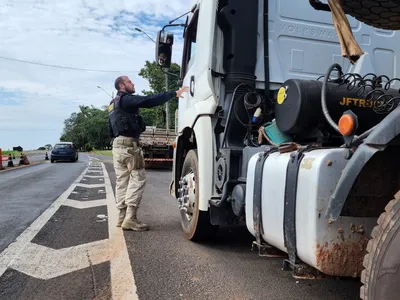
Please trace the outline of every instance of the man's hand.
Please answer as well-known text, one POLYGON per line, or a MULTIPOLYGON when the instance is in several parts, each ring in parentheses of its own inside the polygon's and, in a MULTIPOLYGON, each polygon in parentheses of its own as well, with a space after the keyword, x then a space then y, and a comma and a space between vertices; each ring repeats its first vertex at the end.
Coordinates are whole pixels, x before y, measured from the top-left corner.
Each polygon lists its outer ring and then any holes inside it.
POLYGON ((176 94, 178 98, 183 98, 182 94, 185 92, 187 92, 189 89, 189 87, 185 86, 176 91, 176 94))

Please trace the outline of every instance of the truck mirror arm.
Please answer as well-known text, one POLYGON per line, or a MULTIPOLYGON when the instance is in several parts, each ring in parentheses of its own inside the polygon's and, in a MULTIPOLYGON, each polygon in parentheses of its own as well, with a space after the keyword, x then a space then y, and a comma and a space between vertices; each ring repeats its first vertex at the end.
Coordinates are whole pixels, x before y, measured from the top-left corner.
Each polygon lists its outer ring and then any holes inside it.
POLYGON ((179 75, 172 73, 169 72, 164 70, 162 66, 160 66, 161 71, 165 74, 167 74, 175 77, 179 79, 181 77, 179 75))
POLYGON ((178 26, 182 27, 186 27, 186 24, 181 23, 179 24, 172 24, 164 25, 161 31, 163 31, 166 29, 164 28, 171 27, 180 27, 178 26))
POLYGON ((174 19, 170 21, 169 22, 170 25, 177 20, 186 15, 190 13, 192 13, 196 10, 197 6, 197 4, 195 4, 191 9, 191 10, 174 19))

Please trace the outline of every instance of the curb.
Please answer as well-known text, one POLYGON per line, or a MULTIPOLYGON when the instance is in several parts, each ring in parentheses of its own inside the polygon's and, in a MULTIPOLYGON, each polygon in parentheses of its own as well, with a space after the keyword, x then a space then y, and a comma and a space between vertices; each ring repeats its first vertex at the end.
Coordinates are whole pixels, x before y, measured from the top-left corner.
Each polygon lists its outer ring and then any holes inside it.
POLYGON ((0 170, 0 173, 6 172, 18 169, 20 169, 32 166, 37 165, 45 161, 46 160, 41 160, 39 161, 32 162, 28 165, 17 165, 13 167, 4 167, 4 169, 2 170, 0 170))

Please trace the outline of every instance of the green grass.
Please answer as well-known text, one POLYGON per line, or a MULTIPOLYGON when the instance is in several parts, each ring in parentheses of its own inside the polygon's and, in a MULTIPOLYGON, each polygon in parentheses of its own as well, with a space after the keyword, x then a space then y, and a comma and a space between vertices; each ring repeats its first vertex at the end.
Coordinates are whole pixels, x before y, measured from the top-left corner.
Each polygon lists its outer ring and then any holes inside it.
MULTIPOLYGON (((9 155, 10 153, 12 154, 19 155, 22 153, 18 151, 6 150, 2 150, 2 155, 9 155)), ((28 151, 24 151, 22 152, 26 154, 29 153, 36 153, 47 152, 45 151, 47 150, 26 150, 28 151)), ((47 151, 48 152, 51 152, 51 150, 47 151)))
POLYGON ((93 150, 92 153, 95 154, 103 155, 108 156, 112 156, 112 150, 93 150))
MULTIPOLYGON (((8 156, 10 154, 15 156, 15 159, 20 159, 21 154, 22 153, 18 151, 6 150, 4 152, 3 150, 1 156, 8 156)), ((28 159, 29 158, 29 154, 41 153, 45 151, 33 150, 29 150, 27 151, 23 151, 23 153, 28 155, 28 159)), ((48 152, 49 155, 51 151, 52 150, 46 152, 48 152)))
POLYGON ((17 151, 13 151, 7 150, 9 151, 2 151, 2 155, 6 155, 13 154, 17 157, 17 156, 19 157, 21 153, 17 151))

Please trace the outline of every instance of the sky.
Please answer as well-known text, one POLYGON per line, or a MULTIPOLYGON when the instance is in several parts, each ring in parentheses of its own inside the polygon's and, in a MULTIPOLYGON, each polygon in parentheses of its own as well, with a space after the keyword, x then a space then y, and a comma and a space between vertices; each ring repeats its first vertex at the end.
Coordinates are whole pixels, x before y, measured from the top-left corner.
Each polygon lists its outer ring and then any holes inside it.
MULTIPOLYGON (((121 75, 126 75, 134 82, 137 93, 149 88, 148 81, 137 75, 147 60, 154 61, 155 45, 147 36, 135 30, 137 26, 154 39, 162 26, 190 10, 192 0, 102 0, 0 0, 0 148, 7 150, 19 145, 26 150, 36 149, 44 145, 58 142, 64 126, 64 120, 79 109, 79 105, 92 105, 100 108, 111 100, 110 96, 115 90, 113 86, 115 78, 121 75), (104 91, 96 86, 102 87, 104 91)), ((167 29, 176 32, 173 50, 173 61, 179 64, 182 51, 182 28, 178 29, 167 29)), ((184 24, 186 16, 175 22, 184 24)))

